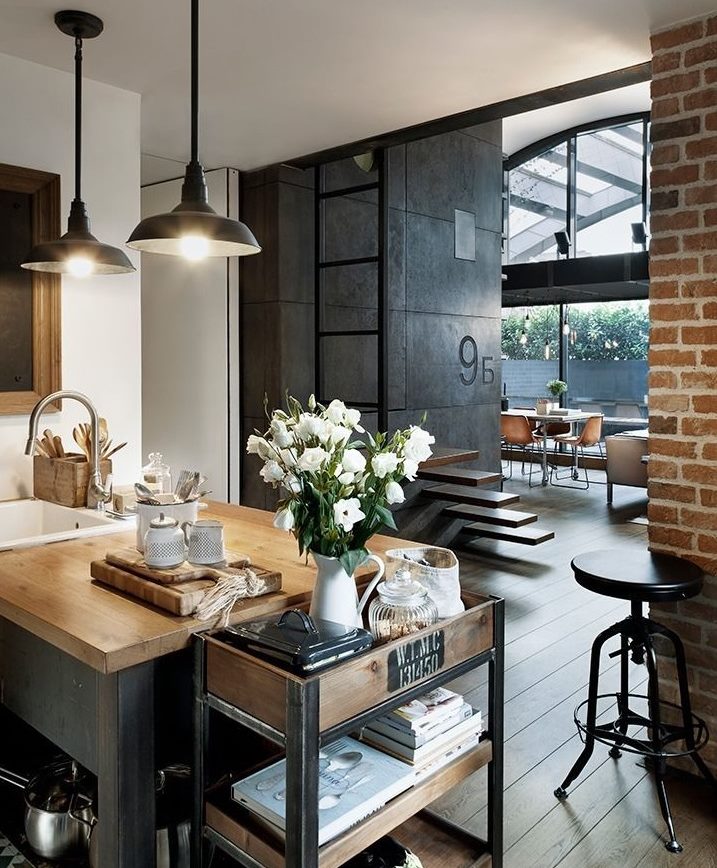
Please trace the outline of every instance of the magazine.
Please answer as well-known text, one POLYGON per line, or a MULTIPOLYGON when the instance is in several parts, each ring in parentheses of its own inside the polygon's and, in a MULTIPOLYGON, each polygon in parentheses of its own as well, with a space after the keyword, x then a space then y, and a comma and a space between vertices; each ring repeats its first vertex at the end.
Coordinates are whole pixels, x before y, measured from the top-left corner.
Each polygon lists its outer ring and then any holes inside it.
POLYGON ((384 735, 365 728, 362 732, 362 740, 381 749, 414 765, 421 765, 437 756, 444 754, 448 749, 465 740, 468 735, 480 734, 482 725, 481 712, 475 712, 472 716, 464 720, 420 747, 410 748, 384 735))
POLYGON ((390 738, 410 748, 416 748, 420 747, 442 733, 452 728, 457 724, 473 715, 473 708, 465 701, 462 706, 454 713, 447 717, 433 722, 429 725, 416 730, 410 730, 395 725, 389 717, 383 716, 372 721, 366 725, 367 729, 390 738))
POLYGON ((407 729, 417 729, 431 725, 437 721, 449 716, 463 705, 464 701, 462 695, 441 687, 427 693, 393 710, 384 716, 397 725, 407 729))
MULTIPOLYGON (((387 802, 413 785, 415 776, 413 767, 346 735, 322 749, 319 754, 319 841, 320 846, 382 807, 387 802)), ((279 830, 285 829, 286 805, 286 761, 283 759, 235 783, 232 787, 232 798, 252 811, 279 830)))

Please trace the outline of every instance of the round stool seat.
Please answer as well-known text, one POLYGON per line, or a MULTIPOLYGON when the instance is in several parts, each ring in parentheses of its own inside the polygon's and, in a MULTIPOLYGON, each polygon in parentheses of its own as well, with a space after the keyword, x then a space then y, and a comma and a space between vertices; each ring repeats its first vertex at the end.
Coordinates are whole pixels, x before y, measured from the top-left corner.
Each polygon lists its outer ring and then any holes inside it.
POLYGON ((575 557, 571 564, 577 583, 589 590, 609 597, 642 602, 662 602, 675 601, 694 596, 700 592, 704 579, 703 571, 695 564, 674 556, 654 553, 639 549, 618 549, 592 551, 575 557))

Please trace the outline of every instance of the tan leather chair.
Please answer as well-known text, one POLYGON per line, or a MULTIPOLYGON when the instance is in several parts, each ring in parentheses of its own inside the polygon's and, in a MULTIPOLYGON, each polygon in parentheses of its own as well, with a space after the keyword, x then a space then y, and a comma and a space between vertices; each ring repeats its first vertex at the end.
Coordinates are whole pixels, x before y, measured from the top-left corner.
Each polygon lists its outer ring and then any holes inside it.
POLYGON ((535 445, 542 442, 542 437, 536 435, 526 416, 507 414, 501 414, 501 439, 504 444, 509 447, 509 459, 510 471, 508 475, 504 475, 504 479, 512 478, 513 472, 513 452, 516 447, 521 448, 521 473, 525 475, 525 462, 526 452, 530 453, 529 485, 532 486, 533 463, 532 458, 535 445))
POLYGON ((647 488, 647 465, 642 463, 642 457, 648 453, 648 431, 625 432, 605 438, 606 455, 607 495, 607 501, 610 505, 613 500, 613 488, 615 484, 620 485, 647 488))
MULTIPOLYGON (((584 458, 585 449, 597 445, 602 458, 602 446, 600 442, 602 431, 603 415, 596 415, 588 418, 578 434, 562 434, 554 436, 555 452, 561 444, 570 447, 573 452, 573 459, 570 476, 574 480, 579 480, 579 455, 584 458)), ((558 467, 554 466, 551 470, 551 484, 558 485, 559 483, 553 481, 553 476, 558 480, 565 477, 560 477, 558 467)), ((589 488, 588 468, 584 467, 585 479, 585 486, 570 485, 569 487, 578 488, 589 488)))

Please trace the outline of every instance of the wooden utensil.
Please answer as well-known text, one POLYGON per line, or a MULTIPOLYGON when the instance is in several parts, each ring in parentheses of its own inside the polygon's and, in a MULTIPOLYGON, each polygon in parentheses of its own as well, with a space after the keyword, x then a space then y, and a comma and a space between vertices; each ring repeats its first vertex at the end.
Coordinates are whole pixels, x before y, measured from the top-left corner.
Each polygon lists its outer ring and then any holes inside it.
POLYGON ((87 447, 86 439, 81 431, 79 426, 76 426, 73 430, 73 437, 75 441, 80 448, 87 459, 89 461, 90 456, 87 447))
POLYGON ((102 457, 105 458, 109 458, 114 454, 128 444, 126 442, 122 442, 104 453, 102 457))
POLYGON ((61 458, 65 458, 65 451, 62 442, 61 438, 58 434, 53 437, 53 441, 56 457, 61 458))
POLYGON ((51 457, 47 453, 43 440, 36 438, 35 443, 35 449, 36 453, 41 455, 45 457, 51 457))
POLYGON ((52 431, 49 429, 45 429, 43 432, 43 442, 45 450, 48 456, 52 458, 57 457, 56 455, 52 431))

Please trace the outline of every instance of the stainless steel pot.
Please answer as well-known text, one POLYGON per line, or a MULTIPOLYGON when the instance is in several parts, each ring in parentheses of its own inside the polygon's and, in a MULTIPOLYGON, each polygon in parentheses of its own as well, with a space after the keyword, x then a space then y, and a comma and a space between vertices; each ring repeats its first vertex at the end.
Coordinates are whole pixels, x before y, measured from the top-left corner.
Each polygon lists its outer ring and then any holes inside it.
POLYGON ((76 764, 70 761, 60 761, 44 767, 29 779, 0 768, 0 779, 23 789, 25 805, 24 825, 26 836, 31 849, 43 858, 56 859, 87 850, 89 843, 89 830, 86 821, 91 815, 92 795, 87 792, 76 764))
MULTIPOLYGON (((191 848, 191 823, 187 817, 191 809, 191 772, 187 766, 175 765, 158 771, 156 779, 157 805, 156 858, 156 868, 190 868, 191 848)), ((89 844, 89 860, 90 868, 100 868, 98 849, 99 841, 97 831, 99 824, 93 813, 90 817, 81 815, 87 831, 91 833, 89 844)))

